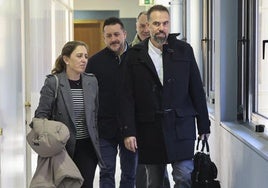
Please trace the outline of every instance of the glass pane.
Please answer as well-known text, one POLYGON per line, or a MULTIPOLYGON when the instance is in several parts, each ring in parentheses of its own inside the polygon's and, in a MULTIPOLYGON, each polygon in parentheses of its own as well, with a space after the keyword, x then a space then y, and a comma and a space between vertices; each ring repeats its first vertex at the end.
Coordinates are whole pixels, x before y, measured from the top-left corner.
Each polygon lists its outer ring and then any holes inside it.
POLYGON ((266 117, 268 117, 268 42, 264 45, 263 45, 265 41, 268 41, 268 29, 267 25, 268 9, 268 1, 259 1, 259 5, 258 24, 257 28, 259 29, 257 30, 258 36, 258 61, 257 81, 258 79, 257 90, 257 102, 258 100, 257 107, 257 113, 266 117), (265 50, 264 52, 264 48, 265 46, 265 50))
MULTIPOLYGON (((26 69, 26 76, 31 78, 26 78, 31 81, 25 84, 30 84, 29 88, 30 92, 31 106, 31 117, 34 117, 34 112, 37 107, 39 101, 40 91, 45 79, 46 75, 50 73, 52 61, 52 41, 51 30, 52 21, 51 17, 52 13, 51 9, 52 5, 52 0, 42 1, 44 0, 29 0, 29 20, 27 20, 29 27, 29 31, 26 38, 30 41, 26 43, 26 52, 27 56, 26 69)), ((33 175, 36 167, 37 158, 37 154, 34 152, 32 152, 31 157, 31 163, 32 173, 33 175)))
POLYGON ((202 69, 203 67, 202 74, 203 84, 207 97, 209 94, 209 88, 208 73, 209 69, 208 68, 208 63, 209 59, 208 52, 208 42, 209 38, 208 33, 208 4, 207 0, 203 0, 202 3, 202 38, 201 42, 202 50, 202 62, 203 64, 202 69))
POLYGON ((215 69, 213 61, 213 39, 212 35, 213 31, 212 29, 213 19, 213 11, 212 6, 213 8, 212 1, 210 0, 203 0, 202 3, 202 37, 201 41, 202 51, 202 62, 203 66, 202 73, 203 84, 206 94, 207 97, 210 103, 214 103, 214 92, 215 84, 214 86, 215 74, 215 69))
POLYGON ((26 186, 25 178, 26 180, 25 171, 25 147, 26 143, 25 140, 24 109, 22 101, 24 101, 23 74, 23 66, 22 41, 21 34, 22 32, 21 27, 23 23, 22 16, 21 17, 22 6, 21 1, 13 0, 0 0, 0 75, 0 83, 1 87, 0 96, 0 127, 3 128, 3 134, 0 138, 0 187, 5 188, 19 187, 22 188, 26 186))
MULTIPOLYGON (((57 2, 55 2, 55 32, 55 57, 52 59, 56 59, 56 58, 61 52, 61 50, 63 46, 68 40, 70 38, 69 33, 70 28, 69 11, 61 4, 57 2)), ((53 64, 54 66, 54 61, 53 64)))

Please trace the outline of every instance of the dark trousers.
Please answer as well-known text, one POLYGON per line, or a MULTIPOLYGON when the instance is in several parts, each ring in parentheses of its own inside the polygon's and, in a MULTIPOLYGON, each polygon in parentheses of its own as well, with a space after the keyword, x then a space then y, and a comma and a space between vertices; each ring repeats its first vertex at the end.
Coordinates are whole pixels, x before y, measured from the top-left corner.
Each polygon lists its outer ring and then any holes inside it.
POLYGON ((100 141, 100 148, 101 154, 105 164, 105 168, 101 168, 100 171, 100 188, 115 188, 115 175, 116 163, 116 159, 118 152, 118 148, 119 150, 120 164, 121 171, 120 188, 134 188, 135 186, 136 167, 137 165, 137 153, 133 153, 133 152, 126 149, 124 145, 123 141, 117 141, 117 139, 105 139, 101 138, 100 141))
POLYGON ((84 139, 78 140, 76 142, 76 146, 73 160, 74 162, 78 168, 84 180, 83 186, 80 188, 93 188, 93 184, 95 173, 96 168, 98 161, 96 154, 91 142, 90 138, 86 138, 88 139, 84 139))
MULTIPOLYGON (((191 173, 193 169, 193 161, 194 160, 190 159, 189 160, 177 161, 172 163, 172 176, 175 183, 174 188, 191 188, 191 173)), ((164 186, 164 178, 166 169, 166 165, 162 164, 164 165, 146 165, 146 170, 148 177, 148 188, 163 188, 164 186)))

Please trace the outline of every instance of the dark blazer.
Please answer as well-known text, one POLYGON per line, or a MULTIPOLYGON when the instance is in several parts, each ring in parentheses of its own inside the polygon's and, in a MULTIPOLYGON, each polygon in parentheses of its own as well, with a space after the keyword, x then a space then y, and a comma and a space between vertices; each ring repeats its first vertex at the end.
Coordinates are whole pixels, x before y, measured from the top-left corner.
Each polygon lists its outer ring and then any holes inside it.
POLYGON ((99 136, 106 139, 117 138, 121 139, 121 129, 120 131, 121 126, 118 118, 119 106, 119 92, 121 77, 121 62, 124 57, 124 53, 120 57, 108 48, 107 47, 94 55, 89 59, 88 64, 86 68, 86 72, 93 73, 96 77, 98 81, 99 87, 99 105, 98 120, 99 136))
MULTIPOLYGON (((70 137, 66 145, 66 149, 69 155, 73 158, 75 148, 76 140, 76 130, 71 90, 67 76, 65 71, 61 73, 57 74, 59 82, 58 93, 55 108, 54 120, 59 121, 65 124, 69 129, 70 137)), ((97 156, 101 165, 104 165, 100 154, 99 143, 99 138, 97 128, 97 122, 98 100, 98 84, 95 75, 83 73, 82 76, 82 85, 84 96, 85 113, 86 117, 86 123, 91 140, 97 156)), ((35 112, 35 117, 40 118, 44 118, 51 119, 52 115, 52 110, 54 105, 56 82, 56 80, 53 75, 49 75, 46 79, 44 85, 41 90, 41 94, 38 107, 35 112)))
POLYGON ((124 137, 132 136, 136 136, 137 140, 139 156, 139 162, 147 164, 154 163, 165 163, 192 158, 194 153, 194 142, 196 138, 196 124, 198 129, 199 134, 210 133, 210 123, 206 104, 206 100, 198 67, 194 57, 193 51, 191 46, 183 41, 177 40, 174 35, 169 35, 168 44, 163 46, 163 70, 164 80, 162 86, 153 63, 148 53, 148 39, 140 43, 129 49, 126 55, 124 67, 124 81, 123 90, 121 93, 121 119, 123 123, 123 131, 124 137))

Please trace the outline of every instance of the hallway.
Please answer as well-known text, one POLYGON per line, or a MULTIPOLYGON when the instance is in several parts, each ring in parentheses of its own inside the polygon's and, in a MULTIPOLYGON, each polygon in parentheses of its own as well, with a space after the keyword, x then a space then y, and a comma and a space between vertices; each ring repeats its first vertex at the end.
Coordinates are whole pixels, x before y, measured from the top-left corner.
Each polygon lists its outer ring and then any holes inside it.
MULTIPOLYGON (((182 31, 186 35, 185 39, 192 47, 206 86, 207 101, 209 108, 209 116, 211 123, 211 134, 209 138, 211 157, 218 168, 218 177, 223 188, 267 188, 268 182, 268 116, 267 111, 268 81, 268 50, 267 46, 268 36, 267 24, 268 10, 268 0, 236 0, 169 0, 180 5, 169 7, 174 17, 181 18, 182 31), (261 124, 265 125, 264 133, 255 131, 255 126, 261 124)), ((141 6, 138 0, 11 0, 0 0, 0 83, 1 87, 0 96, 0 136, 0 188, 27 188, 36 162, 36 158, 31 158, 32 152, 26 142, 26 135, 29 130, 29 125, 39 102, 40 90, 46 77, 50 72, 53 64, 63 45, 66 41, 73 40, 74 16, 77 11, 84 12, 93 19, 102 19, 101 15, 106 12, 105 16, 115 14, 122 19, 134 21, 139 12, 148 8, 148 6, 141 6)), ((96 173, 94 188, 98 188, 99 172, 96 173)), ((117 185, 119 180, 119 164, 116 175, 117 185)), ((172 25, 178 25, 178 21, 171 20, 172 25)), ((171 180, 171 170, 168 166, 169 175, 171 180)), ((79 17, 84 20, 89 17, 79 17)))

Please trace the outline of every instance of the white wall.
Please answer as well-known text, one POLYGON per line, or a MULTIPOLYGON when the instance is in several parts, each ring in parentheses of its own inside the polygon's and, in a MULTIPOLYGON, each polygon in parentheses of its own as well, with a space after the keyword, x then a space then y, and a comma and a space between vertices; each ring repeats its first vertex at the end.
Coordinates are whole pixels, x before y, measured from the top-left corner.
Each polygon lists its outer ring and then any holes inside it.
POLYGON ((21 26, 23 22, 21 9, 23 5, 21 1, 13 0, 2 0, 0 3, 0 56, 1 54, 0 63, 0 83, 1 87, 0 94, 0 126, 3 130, 3 134, 0 137, 0 188, 11 187, 18 187, 22 184, 25 184, 25 154, 25 139, 24 135, 25 125, 23 119, 24 115, 23 98, 24 100, 23 75, 23 50, 22 43, 23 39, 21 26))
POLYGON ((136 18, 138 13, 145 10, 145 7, 143 6, 139 6, 139 0, 75 0, 74 3, 74 9, 77 10, 119 10, 119 17, 122 18, 136 18))
POLYGON ((201 1, 191 0, 185 0, 187 1, 186 4, 187 5, 186 16, 187 21, 186 26, 186 34, 187 42, 190 43, 193 48, 193 49, 197 63, 198 63, 200 72, 202 76, 202 51, 200 42, 202 37, 202 30, 201 26, 202 20, 201 14, 202 15, 201 9, 202 10, 201 5, 202 7, 201 1))
POLYGON ((35 164, 36 160, 33 156, 26 142, 26 134, 28 131, 28 125, 38 104, 40 88, 44 84, 45 75, 49 74, 52 67, 52 63, 60 51, 64 43, 72 38, 72 30, 73 26, 72 21, 72 0, 0 0, 0 26, 1 30, 0 35, 0 83, 1 87, 0 96, 0 128, 3 128, 3 133, 0 137, 0 188, 26 188, 32 175, 32 172, 35 168, 35 164), (30 103, 32 107, 25 107, 26 102, 30 103))
MULTIPOLYGON (((246 134, 251 135, 250 130, 247 131, 247 128, 237 125, 228 123, 224 123, 218 124, 211 118, 212 128, 212 132, 209 141, 212 161, 215 163, 218 168, 218 180, 220 180, 222 188, 267 188, 268 182, 267 176, 268 172, 268 165, 267 158, 263 157, 255 148, 244 139, 246 134)), ((263 144, 264 140, 257 142, 261 149, 262 147, 267 150, 267 140, 265 145, 263 144)), ((248 141, 254 142, 255 139, 246 136, 248 141)))

